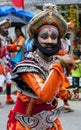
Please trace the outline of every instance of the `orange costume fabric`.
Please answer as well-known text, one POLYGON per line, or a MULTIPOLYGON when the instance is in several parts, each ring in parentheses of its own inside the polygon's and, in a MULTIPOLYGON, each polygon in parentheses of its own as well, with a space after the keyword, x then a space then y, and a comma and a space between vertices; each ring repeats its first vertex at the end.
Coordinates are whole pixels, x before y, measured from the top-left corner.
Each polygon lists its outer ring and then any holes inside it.
MULTIPOLYGON (((8 66, 6 64, 5 68, 5 72, 4 73, 4 69, 1 63, 0 64, 0 74, 5 74, 9 72, 10 72, 10 70, 8 66)), ((4 52, 6 52, 8 50, 9 51, 16 50, 17 46, 18 45, 9 44, 8 43, 7 48, 6 47, 4 52)), ((0 58, 2 58, 7 55, 5 54, 7 53, 3 54, 4 55, 0 58)))
MULTIPOLYGON (((29 126, 25 126, 14 116, 18 113, 19 113, 25 116, 32 116, 43 111, 47 111, 45 112, 47 113, 52 110, 56 108, 58 106, 54 103, 53 105, 52 99, 53 101, 55 96, 59 91, 59 96, 63 99, 68 98, 68 92, 65 88, 64 89, 62 84, 64 80, 63 70, 62 67, 59 63, 57 64, 52 64, 50 67, 50 73, 46 81, 42 75, 37 72, 32 72, 34 68, 29 72, 22 72, 19 74, 20 80, 21 78, 21 83, 18 84, 19 86, 24 83, 28 85, 29 86, 28 89, 30 88, 34 93, 35 95, 36 96, 40 98, 35 98, 31 96, 31 94, 28 95, 22 92, 27 88, 24 88, 24 90, 21 90, 21 86, 17 94, 17 98, 16 103, 14 107, 10 112, 9 116, 8 117, 9 119, 7 125, 7 130, 35 130, 35 128, 33 129, 29 126), (59 83, 58 81, 59 78, 59 83)), ((15 72, 19 72, 16 70, 20 70, 21 71, 25 69, 26 65, 31 64, 31 62, 32 62, 33 66, 35 64, 35 62, 29 61, 28 62, 28 58, 27 61, 23 61, 18 65, 15 68, 13 72, 15 75, 15 72), (19 67, 20 65, 20 69, 18 69, 19 67)), ((43 130, 62 130, 62 127, 58 118, 57 117, 50 128, 49 127, 43 130)), ((26 71, 29 71, 30 67, 29 68, 29 69, 26 68, 26 71)), ((17 82, 17 77, 15 79, 17 82)), ((38 68, 39 70, 39 67, 38 68)))
POLYGON ((67 77, 66 75, 64 78, 64 81, 63 86, 66 88, 70 87, 70 82, 67 77))
MULTIPOLYGON (((70 87, 70 83, 67 77, 67 75, 65 75, 64 78, 63 86, 66 88, 70 87)), ((59 50, 59 52, 55 55, 59 55, 62 56, 66 54, 68 54, 68 50, 67 49, 65 50, 61 50, 63 49, 59 50)))
POLYGON ((59 52, 55 55, 62 55, 60 56, 67 54, 68 54, 68 50, 59 50, 59 52))
MULTIPOLYGON (((13 41, 14 42, 12 43, 17 45, 18 44, 22 46, 24 45, 25 38, 23 36, 19 36, 19 38, 17 38, 13 41)), ((17 47, 17 51, 21 50, 20 49, 20 47, 17 47)))
MULTIPOLYGON (((23 36, 19 36, 19 38, 16 38, 13 42, 14 45, 20 45, 20 46, 17 46, 16 51, 19 51, 21 47, 23 47, 25 41, 25 38, 23 36), (20 47, 20 46, 22 46, 20 47)), ((12 58, 14 58, 15 54, 14 53, 12 53, 12 58)))

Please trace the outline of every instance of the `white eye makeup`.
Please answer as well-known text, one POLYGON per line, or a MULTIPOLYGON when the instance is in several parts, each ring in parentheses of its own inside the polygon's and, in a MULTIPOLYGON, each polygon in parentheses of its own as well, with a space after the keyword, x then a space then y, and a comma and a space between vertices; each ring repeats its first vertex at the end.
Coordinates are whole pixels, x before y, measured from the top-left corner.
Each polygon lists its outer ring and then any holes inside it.
POLYGON ((47 32, 43 33, 39 33, 41 34, 37 35, 44 39, 47 39, 49 37, 53 40, 57 39, 58 38, 58 34, 57 34, 54 32, 53 32, 50 34, 47 32))

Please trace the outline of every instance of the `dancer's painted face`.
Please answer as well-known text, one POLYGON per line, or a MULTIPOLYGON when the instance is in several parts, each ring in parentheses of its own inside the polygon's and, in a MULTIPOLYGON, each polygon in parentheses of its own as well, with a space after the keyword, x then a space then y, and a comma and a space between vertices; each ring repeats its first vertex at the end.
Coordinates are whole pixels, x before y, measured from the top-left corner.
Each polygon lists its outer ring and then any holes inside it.
POLYGON ((58 40, 59 34, 58 29, 52 25, 45 25, 41 27, 38 31, 38 41, 39 45, 38 43, 38 48, 42 53, 46 53, 45 54, 50 56, 51 55, 55 54, 56 53, 55 50, 57 49, 58 51, 57 47, 58 47, 57 43, 58 45, 58 40))

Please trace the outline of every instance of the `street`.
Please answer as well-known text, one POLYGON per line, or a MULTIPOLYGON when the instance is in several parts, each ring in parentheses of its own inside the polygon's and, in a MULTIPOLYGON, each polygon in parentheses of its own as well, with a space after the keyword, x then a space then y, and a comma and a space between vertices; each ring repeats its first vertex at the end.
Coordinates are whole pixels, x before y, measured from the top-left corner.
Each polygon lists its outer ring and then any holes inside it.
MULTIPOLYGON (((69 101, 69 103, 72 109, 73 107, 74 111, 75 112, 65 113, 64 113, 59 117, 61 122, 63 126, 63 130, 81 130, 81 101, 69 101)), ((6 125, 8 117, 8 114, 10 110, 13 106, 14 105, 6 105, 5 102, 5 94, 1 95, 0 96, 0 102, 1 100, 4 106, 4 108, 0 108, 0 130, 6 130, 6 125)), ((59 103, 59 107, 61 105, 63 105, 63 103, 60 99, 59 103)), ((16 97, 15 95, 14 95, 12 95, 15 101, 16 97)))

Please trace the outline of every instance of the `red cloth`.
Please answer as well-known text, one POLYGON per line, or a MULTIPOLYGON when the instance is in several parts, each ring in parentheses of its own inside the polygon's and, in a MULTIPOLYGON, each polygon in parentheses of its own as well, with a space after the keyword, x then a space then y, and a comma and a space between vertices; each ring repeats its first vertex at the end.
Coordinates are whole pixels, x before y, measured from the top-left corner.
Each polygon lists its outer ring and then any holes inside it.
POLYGON ((4 48, 0 48, 0 58, 4 58, 2 57, 6 56, 6 49, 4 48))
POLYGON ((14 5, 14 6, 19 7, 25 8, 24 7, 24 0, 11 0, 14 5))
MULTIPOLYGON (((17 98, 16 103, 14 107, 14 110, 12 111, 17 112, 24 114, 26 114, 28 106, 29 106, 30 101, 26 102, 22 102, 19 98, 17 98)), ((50 106, 52 105, 50 104, 43 103, 39 104, 36 104, 34 101, 33 108, 31 114, 32 115, 40 112, 44 110, 51 110, 54 108, 50 106)))

